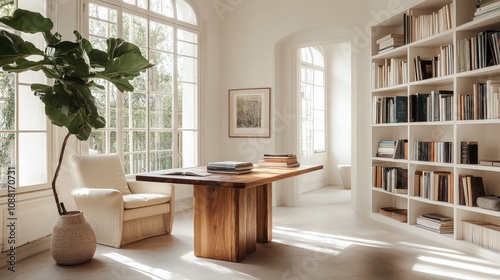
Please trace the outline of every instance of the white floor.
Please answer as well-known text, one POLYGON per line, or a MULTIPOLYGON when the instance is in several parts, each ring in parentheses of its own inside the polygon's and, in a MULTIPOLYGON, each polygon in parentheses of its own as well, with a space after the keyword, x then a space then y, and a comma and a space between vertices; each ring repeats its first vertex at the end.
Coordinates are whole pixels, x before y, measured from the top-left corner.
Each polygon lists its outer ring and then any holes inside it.
POLYGON ((285 279, 289 280, 320 279, 354 279, 358 280, 393 279, 500 279, 500 261, 496 263, 464 253, 395 229, 365 217, 356 216, 349 209, 350 191, 336 187, 326 187, 300 196, 299 206, 293 208, 281 207, 273 209, 273 242, 266 244, 258 244, 256 251, 249 255, 240 263, 234 263, 193 257, 192 210, 176 213, 173 234, 152 238, 131 244, 119 249, 98 245, 96 255, 90 262, 77 266, 66 267, 55 264, 48 251, 19 262, 15 273, 8 271, 6 267, 0 268, 0 279, 5 280, 86 279, 97 280, 174 279, 285 279))

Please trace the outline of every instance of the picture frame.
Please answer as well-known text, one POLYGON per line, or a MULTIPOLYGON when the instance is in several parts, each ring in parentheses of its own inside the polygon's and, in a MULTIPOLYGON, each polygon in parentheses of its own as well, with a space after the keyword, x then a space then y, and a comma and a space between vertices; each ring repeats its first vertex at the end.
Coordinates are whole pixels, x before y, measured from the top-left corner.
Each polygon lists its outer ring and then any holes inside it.
POLYGON ((265 87, 267 88, 254 88, 232 89, 228 90, 229 118, 229 138, 270 138, 271 125, 270 114, 271 92, 271 88, 265 87))

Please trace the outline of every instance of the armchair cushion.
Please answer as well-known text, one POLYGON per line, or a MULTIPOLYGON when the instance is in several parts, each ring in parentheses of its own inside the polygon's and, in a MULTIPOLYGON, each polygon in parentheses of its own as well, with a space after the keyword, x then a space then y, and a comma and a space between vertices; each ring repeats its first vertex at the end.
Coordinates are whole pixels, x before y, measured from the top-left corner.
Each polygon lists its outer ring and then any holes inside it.
POLYGON ((161 204, 166 203, 170 201, 170 197, 165 195, 159 194, 130 194, 126 195, 123 195, 124 207, 126 209, 131 209, 144 207, 161 204))
POLYGON ((103 154, 98 156, 72 155, 71 159, 76 168, 77 171, 75 175, 77 184, 77 187, 84 187, 104 189, 117 189, 123 196, 131 193, 128 187, 126 179, 121 162, 117 154, 103 154))

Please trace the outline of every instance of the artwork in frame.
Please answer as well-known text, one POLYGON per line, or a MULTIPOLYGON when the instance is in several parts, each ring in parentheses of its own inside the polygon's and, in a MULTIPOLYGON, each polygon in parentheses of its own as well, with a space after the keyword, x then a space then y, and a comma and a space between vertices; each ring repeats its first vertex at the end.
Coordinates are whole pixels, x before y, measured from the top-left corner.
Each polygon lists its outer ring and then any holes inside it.
POLYGON ((271 88, 248 88, 246 89, 229 89, 229 137, 240 138, 270 138, 270 114, 271 88))

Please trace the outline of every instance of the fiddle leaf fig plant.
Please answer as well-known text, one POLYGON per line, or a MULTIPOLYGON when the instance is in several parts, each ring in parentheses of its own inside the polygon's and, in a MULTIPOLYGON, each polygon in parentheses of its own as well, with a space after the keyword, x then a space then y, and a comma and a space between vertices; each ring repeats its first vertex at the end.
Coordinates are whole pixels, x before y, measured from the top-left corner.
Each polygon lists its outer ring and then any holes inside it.
POLYGON ((137 46, 120 38, 107 38, 107 51, 93 48, 92 44, 77 31, 74 31, 75 41, 64 41, 59 33, 52 33, 53 22, 39 13, 17 8, 11 16, 0 17, 0 22, 11 28, 22 32, 34 34, 39 33, 43 35, 46 45, 44 50, 38 49, 33 43, 26 41, 20 36, 5 30, 0 30, 0 67, 4 71, 12 73, 19 73, 27 71, 42 71, 51 82, 45 84, 33 83, 30 88, 34 93, 44 103, 46 116, 54 125, 67 128, 68 132, 63 142, 57 167, 52 182, 52 187, 59 215, 65 214, 64 204, 59 202, 56 187, 56 182, 63 158, 65 146, 70 135, 74 135, 83 142, 89 138, 93 129, 103 128, 105 124, 105 117, 98 115, 97 102, 91 92, 92 88, 105 88, 95 82, 98 78, 114 84, 120 91, 133 91, 134 88, 130 81, 147 69, 153 66, 141 53, 137 46))

